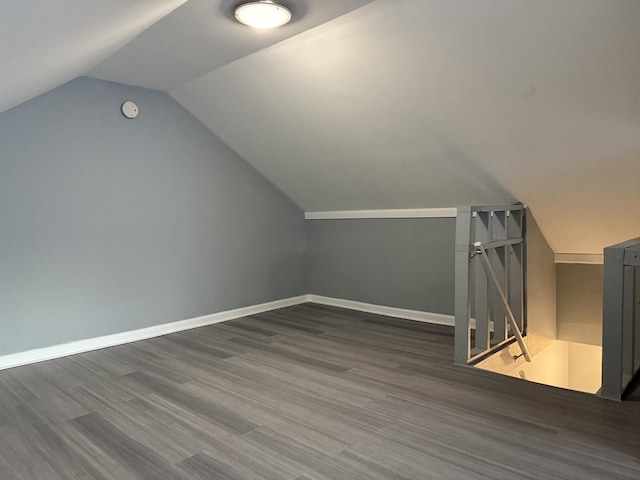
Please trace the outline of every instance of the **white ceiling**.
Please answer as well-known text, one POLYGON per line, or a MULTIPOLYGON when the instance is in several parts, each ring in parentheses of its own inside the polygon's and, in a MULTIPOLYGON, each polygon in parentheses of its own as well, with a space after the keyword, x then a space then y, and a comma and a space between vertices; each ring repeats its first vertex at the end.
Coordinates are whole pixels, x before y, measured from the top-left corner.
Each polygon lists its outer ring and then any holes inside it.
POLYGON ((83 74, 89 69, 113 53, 146 28, 185 2, 185 0, 68 0, 44 1, 40 0, 2 0, 0 6, 0 113, 14 106, 83 74))
POLYGON ((89 76, 102 79, 162 90, 167 90, 218 68, 233 61, 267 47, 339 16, 372 1, 368 0, 281 0, 292 10, 292 21, 285 26, 274 30, 251 29, 235 21, 233 8, 244 0, 190 0, 171 15, 162 19, 104 62, 88 72, 89 76))
POLYGON ((386 208, 438 207, 507 201, 515 197, 529 205, 555 252, 597 253, 606 245, 640 234, 640 220, 629 213, 640 206, 640 2, 633 0, 380 0, 255 54, 243 58, 170 91, 176 99, 307 211, 386 208))
POLYGON ((604 245, 640 235, 640 221, 630 213, 640 205, 640 1, 628 0, 282 0, 293 9, 294 22, 271 33, 253 30, 233 22, 232 9, 240 0, 152 0, 6 0, 0 3, 0 86, 0 112, 80 75, 166 90, 306 211, 389 208, 438 207, 519 200, 528 204, 556 253, 599 253, 604 245))

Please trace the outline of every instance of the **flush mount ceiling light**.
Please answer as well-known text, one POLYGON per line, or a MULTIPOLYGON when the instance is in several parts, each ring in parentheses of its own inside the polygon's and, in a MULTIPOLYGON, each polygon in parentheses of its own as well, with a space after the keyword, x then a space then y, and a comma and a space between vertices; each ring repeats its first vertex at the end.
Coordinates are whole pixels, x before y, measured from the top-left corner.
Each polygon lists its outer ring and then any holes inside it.
POLYGON ((266 0, 260 1, 250 2, 239 5, 235 10, 235 16, 238 21, 246 25, 256 28, 265 29, 278 27, 287 24, 291 19, 291 14, 290 10, 283 6, 272 1, 266 0))

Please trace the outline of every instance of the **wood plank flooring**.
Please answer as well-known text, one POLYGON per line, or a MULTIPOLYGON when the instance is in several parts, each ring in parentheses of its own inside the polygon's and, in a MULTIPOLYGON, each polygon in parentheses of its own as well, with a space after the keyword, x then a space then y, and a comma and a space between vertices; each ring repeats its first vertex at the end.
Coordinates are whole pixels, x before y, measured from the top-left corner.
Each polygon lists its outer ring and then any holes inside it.
POLYGON ((453 329, 310 304, 306 304, 199 329, 0 372, 0 480, 178 479, 266 480, 585 479, 640 479, 640 393, 634 393, 624 403, 614 403, 585 394, 570 392, 453 365, 453 329))

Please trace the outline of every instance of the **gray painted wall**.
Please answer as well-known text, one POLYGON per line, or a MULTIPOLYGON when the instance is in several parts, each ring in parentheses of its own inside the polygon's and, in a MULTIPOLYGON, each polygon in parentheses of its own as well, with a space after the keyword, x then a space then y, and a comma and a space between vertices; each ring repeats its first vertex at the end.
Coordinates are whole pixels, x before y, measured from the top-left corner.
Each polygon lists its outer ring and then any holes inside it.
POLYGON ((595 345, 602 345, 603 299, 603 277, 604 265, 568 264, 557 264, 557 299, 558 313, 557 317, 558 339, 595 345))
POLYGON ((0 355, 179 320, 306 293, 305 270, 306 233, 302 212, 167 94, 82 77, 0 115, 0 355), (129 99, 139 103, 140 116, 128 121, 119 112, 120 103, 129 99))
POLYGON ((308 220, 308 269, 310 293, 388 306, 454 315, 454 259, 455 219, 443 218, 425 219, 364 219, 342 220, 308 220))
POLYGON ((528 208, 526 220, 527 264, 526 280, 527 284, 527 333, 536 334, 555 339, 557 334, 556 313, 557 308, 556 299, 556 267, 554 255, 531 211, 528 208))

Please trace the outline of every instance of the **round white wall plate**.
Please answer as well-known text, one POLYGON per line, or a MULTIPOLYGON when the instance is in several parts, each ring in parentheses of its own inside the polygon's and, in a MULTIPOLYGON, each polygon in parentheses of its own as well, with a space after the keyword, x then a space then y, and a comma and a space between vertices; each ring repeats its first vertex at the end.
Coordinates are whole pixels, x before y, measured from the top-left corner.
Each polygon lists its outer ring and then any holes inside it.
POLYGON ((139 112, 138 105, 131 101, 125 101, 121 106, 121 111, 124 116, 131 119, 137 117, 139 112))

